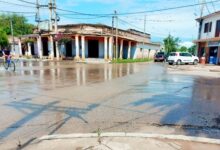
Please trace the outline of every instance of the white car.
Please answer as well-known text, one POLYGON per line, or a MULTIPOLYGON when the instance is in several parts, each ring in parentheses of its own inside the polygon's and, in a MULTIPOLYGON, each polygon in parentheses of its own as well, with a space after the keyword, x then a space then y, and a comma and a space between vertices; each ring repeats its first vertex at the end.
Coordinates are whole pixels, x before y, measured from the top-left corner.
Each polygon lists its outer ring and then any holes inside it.
POLYGON ((192 54, 185 52, 174 52, 170 53, 170 54, 168 58, 168 62, 170 65, 175 64, 179 65, 182 64, 192 64, 197 65, 199 61, 199 58, 197 56, 193 56, 192 54))

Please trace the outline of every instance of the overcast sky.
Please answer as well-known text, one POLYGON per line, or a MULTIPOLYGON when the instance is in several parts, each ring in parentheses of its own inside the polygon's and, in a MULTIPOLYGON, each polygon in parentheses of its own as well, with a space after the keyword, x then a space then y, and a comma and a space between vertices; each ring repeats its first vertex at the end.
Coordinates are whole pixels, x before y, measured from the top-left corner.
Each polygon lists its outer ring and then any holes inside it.
MULTIPOLYGON (((122 20, 119 20, 119 27, 125 29, 130 28, 134 28, 143 31, 144 25, 144 17, 146 14, 146 32, 151 33, 153 41, 160 41, 170 33, 172 35, 180 38, 182 42, 186 44, 197 38, 198 25, 195 20, 195 18, 198 18, 200 14, 200 6, 195 6, 193 7, 166 11, 150 13, 134 15, 120 16, 118 17, 122 20), (125 20, 126 22, 120 21, 125 20)), ((119 13, 133 12, 142 11, 146 11, 164 8, 174 7, 179 6, 198 3, 199 0, 57 0, 58 7, 63 9, 86 13, 105 14, 113 13, 115 9, 119 13)), ((108 25, 111 25, 111 17, 98 18, 89 16, 80 16, 66 12, 58 11, 61 19, 59 24, 80 23, 100 23, 108 25)), ((24 11, 35 12, 35 8, 31 8, 28 6, 35 6, 30 4, 19 2, 19 0, 0 0, 0 10, 13 11, 24 11), (1 2, 4 1, 19 4, 25 5, 28 7, 17 6, 1 2)), ((220 8, 220 2, 217 2, 213 4, 208 4, 205 9, 204 14, 208 14, 210 12, 218 11, 220 8)), ((41 17, 45 20, 48 16, 48 10, 42 8, 41 13, 41 17)), ((34 23, 34 19, 33 14, 25 14, 28 18, 29 22, 34 23)), ((49 0, 39 0, 41 4, 47 4, 49 0)), ((25 0, 31 2, 36 2, 36 0, 25 0)))

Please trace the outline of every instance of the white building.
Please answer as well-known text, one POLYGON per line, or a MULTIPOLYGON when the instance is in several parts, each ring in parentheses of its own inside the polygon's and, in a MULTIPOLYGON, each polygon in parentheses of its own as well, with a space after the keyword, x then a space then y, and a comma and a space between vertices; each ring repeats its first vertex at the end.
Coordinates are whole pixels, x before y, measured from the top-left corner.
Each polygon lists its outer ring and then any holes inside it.
MULTIPOLYGON (((58 34, 51 32, 50 33, 44 32, 40 34, 36 32, 36 33, 32 35, 28 35, 21 37, 21 42, 28 39, 32 39, 33 42, 27 43, 27 50, 29 55, 38 57, 43 58, 55 58, 60 59, 60 57, 64 59, 66 58, 71 59, 75 58, 77 60, 84 60, 88 58, 98 58, 108 60, 112 60, 113 58, 128 59, 144 58, 149 57, 153 57, 156 51, 160 51, 160 44, 151 42, 151 35, 133 29, 125 30, 119 29, 117 33, 112 27, 100 24, 70 24, 68 25, 60 25, 58 28, 58 34)), ((24 51, 21 55, 25 54, 24 51)))
POLYGON ((206 59, 206 63, 209 63, 211 59, 215 64, 219 64, 220 62, 220 11, 202 17, 195 20, 199 22, 199 28, 198 39, 194 42, 197 44, 198 50, 198 57, 205 57, 206 59))

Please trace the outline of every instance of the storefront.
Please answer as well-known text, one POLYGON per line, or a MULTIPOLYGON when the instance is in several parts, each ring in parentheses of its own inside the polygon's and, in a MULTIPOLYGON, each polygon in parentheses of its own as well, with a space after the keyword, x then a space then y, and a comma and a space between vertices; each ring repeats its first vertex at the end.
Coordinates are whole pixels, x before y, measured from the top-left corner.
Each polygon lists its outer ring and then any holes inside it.
POLYGON ((205 62, 208 64, 216 64, 216 65, 220 64, 220 41, 200 41, 197 43, 198 47, 198 57, 199 57, 201 61, 203 57, 204 59, 205 57, 205 62))

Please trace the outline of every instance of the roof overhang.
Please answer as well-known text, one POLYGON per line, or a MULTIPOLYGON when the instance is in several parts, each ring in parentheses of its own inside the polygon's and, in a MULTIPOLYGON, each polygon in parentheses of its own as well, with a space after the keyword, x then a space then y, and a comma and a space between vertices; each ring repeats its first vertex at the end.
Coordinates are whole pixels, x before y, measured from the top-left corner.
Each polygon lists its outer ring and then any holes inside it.
POLYGON ((220 41, 220 37, 217 37, 213 38, 203 39, 192 41, 195 43, 208 42, 213 42, 220 41))
POLYGON ((200 17, 196 19, 195 20, 199 22, 200 21, 207 18, 217 15, 220 15, 220 11, 216 11, 216 12, 210 14, 202 17, 200 17))

